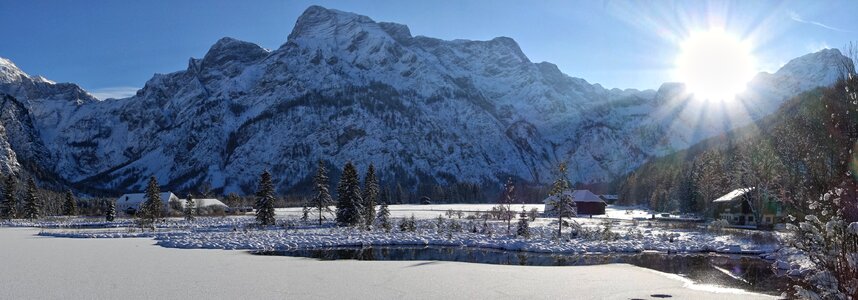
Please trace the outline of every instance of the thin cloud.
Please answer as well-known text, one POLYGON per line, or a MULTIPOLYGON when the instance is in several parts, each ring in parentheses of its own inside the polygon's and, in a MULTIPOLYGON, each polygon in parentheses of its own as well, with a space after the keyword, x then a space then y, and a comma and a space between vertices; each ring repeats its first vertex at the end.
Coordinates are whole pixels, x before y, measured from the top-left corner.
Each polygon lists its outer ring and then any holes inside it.
POLYGON ((842 29, 824 24, 819 22, 804 19, 799 15, 796 12, 792 11, 794 12, 790 12, 790 18, 794 21, 801 23, 813 25, 824 28, 830 30, 841 32, 846 32, 848 33, 852 31, 842 29))
POLYGON ((116 98, 117 99, 122 98, 126 98, 135 95, 139 87, 130 87, 124 86, 122 87, 113 87, 97 89, 88 92, 93 96, 101 100, 112 98, 116 98))

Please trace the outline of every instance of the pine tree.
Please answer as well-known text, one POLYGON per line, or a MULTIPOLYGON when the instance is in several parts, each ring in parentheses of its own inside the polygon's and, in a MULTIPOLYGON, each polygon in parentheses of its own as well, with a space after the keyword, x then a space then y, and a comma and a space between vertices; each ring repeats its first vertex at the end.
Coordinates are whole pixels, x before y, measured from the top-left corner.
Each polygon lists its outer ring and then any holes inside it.
POLYGON ((351 162, 347 162, 343 170, 342 176, 337 189, 338 195, 338 199, 336 207, 336 218, 338 226, 354 226, 362 223, 362 211, 363 213, 360 185, 357 170, 351 162))
POLYGON ((558 227, 557 237, 559 238, 562 233, 562 228, 565 218, 573 217, 577 215, 574 200, 571 195, 569 182, 566 178, 567 171, 567 167, 565 163, 561 163, 558 167, 556 178, 549 193, 552 198, 551 204, 553 208, 553 213, 557 215, 558 227))
POLYGON ((257 208, 256 217, 258 223, 263 226, 275 224, 275 219, 274 204, 275 200, 273 182, 270 174, 266 169, 260 176, 260 180, 259 189, 257 193, 256 210, 257 208))
POLYGON ((110 222, 114 221, 116 214, 116 209, 115 202, 113 201, 108 201, 108 206, 105 217, 106 221, 110 222))
POLYGON ((192 197, 192 196, 189 192, 185 200, 184 215, 184 217, 186 221, 191 222, 195 220, 196 208, 195 202, 192 197))
POLYGON ((78 213, 77 203, 71 190, 68 190, 65 195, 65 198, 62 209, 63 211, 63 215, 67 216, 71 216, 79 214, 78 213))
POLYGON ((364 206, 363 217, 367 226, 371 226, 376 217, 376 212, 375 208, 379 192, 379 186, 374 167, 371 163, 364 178, 363 208, 364 206))
POLYGON ((404 218, 400 221, 399 226, 400 231, 403 232, 412 232, 416 231, 416 220, 414 215, 412 214, 413 215, 409 218, 404 218))
POLYGON ((387 232, 389 232, 392 226, 390 219, 390 212, 386 201, 382 200, 378 214, 377 218, 379 226, 383 228, 387 232))
POLYGON ((5 179, 4 186, 4 192, 3 196, 2 203, 0 203, 0 217, 7 219, 13 219, 18 217, 18 213, 17 209, 18 203, 16 189, 17 181, 13 174, 8 174, 5 179))
POLYGON ((329 180, 325 166, 323 161, 319 160, 317 173, 314 177, 314 189, 316 194, 312 201, 313 201, 313 207, 318 213, 318 223, 321 227, 325 214, 334 214, 330 208, 334 203, 329 191, 329 180))
POLYGON ((27 192, 24 205, 24 217, 32 220, 39 219, 42 215, 42 204, 36 193, 37 189, 35 182, 33 178, 29 178, 27 184, 27 192))
POLYGON ((146 191, 146 201, 141 206, 139 216, 144 225, 150 225, 154 229, 156 221, 162 216, 164 204, 162 202, 160 194, 160 189, 158 185, 157 180, 154 176, 151 176, 146 191))
POLYGON ((436 221, 436 231, 437 233, 441 233, 443 230, 445 226, 445 220, 441 214, 439 214, 435 221, 436 221))
POLYGON ((519 237, 530 238, 529 220, 528 216, 524 208, 525 207, 522 207, 522 211, 519 215, 517 234, 519 237))

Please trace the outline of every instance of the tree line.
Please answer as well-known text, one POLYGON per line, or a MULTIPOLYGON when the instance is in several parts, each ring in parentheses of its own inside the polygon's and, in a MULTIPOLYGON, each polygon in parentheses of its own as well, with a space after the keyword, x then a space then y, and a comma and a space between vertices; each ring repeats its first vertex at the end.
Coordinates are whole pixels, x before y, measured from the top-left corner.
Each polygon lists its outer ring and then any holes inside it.
MULTIPOLYGON (((374 165, 370 164, 363 178, 362 185, 356 168, 350 161, 344 165, 342 175, 337 186, 337 201, 333 200, 330 191, 330 182, 324 162, 320 161, 316 174, 313 179, 314 194, 305 204, 304 218, 309 219, 311 214, 320 226, 327 217, 334 216, 337 224, 343 226, 364 226, 368 228, 376 222, 389 229, 389 212, 386 199, 379 199, 380 192, 379 183, 375 170, 374 165), (335 206, 336 210, 331 210, 330 206, 335 206), (379 211, 376 211, 376 206, 380 206, 379 211)), ((274 200, 274 190, 271 175, 267 170, 260 175, 259 187, 256 196, 256 220, 262 226, 275 225, 274 200)))
POLYGON ((62 215, 70 216, 79 214, 78 202, 70 190, 63 193, 38 188, 34 179, 31 177, 22 183, 15 175, 10 173, 3 177, 2 184, 2 193, 0 193, 0 219, 25 219, 34 220, 39 219, 45 216, 62 215))

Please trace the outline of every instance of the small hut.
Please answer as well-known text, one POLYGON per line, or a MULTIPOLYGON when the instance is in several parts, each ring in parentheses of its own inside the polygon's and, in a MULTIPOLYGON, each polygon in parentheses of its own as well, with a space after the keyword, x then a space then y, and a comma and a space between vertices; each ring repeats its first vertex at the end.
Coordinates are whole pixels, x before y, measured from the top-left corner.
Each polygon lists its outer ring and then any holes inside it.
MULTIPOLYGON (((571 194, 576 206, 578 215, 605 215, 606 202, 597 195, 588 190, 576 190, 571 192, 567 191, 563 194, 571 194)), ((545 205, 545 212, 550 213, 554 208, 552 204, 555 200, 556 196, 548 196, 543 202, 545 205)))

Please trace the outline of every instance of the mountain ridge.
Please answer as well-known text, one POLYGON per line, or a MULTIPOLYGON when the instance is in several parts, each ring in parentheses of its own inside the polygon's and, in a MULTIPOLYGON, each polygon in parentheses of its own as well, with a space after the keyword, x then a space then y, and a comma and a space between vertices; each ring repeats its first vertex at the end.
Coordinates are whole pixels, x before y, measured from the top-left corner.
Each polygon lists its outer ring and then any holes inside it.
POLYGON ((709 107, 695 102, 680 84, 664 84, 657 90, 609 89, 565 74, 549 62, 532 63, 513 39, 501 37, 486 41, 444 40, 412 35, 406 25, 373 21, 370 17, 312 6, 297 21, 286 42, 274 51, 232 38, 220 38, 201 59, 191 58, 186 70, 153 76, 134 96, 123 99, 97 100, 74 84, 56 90, 23 88, 29 85, 0 81, 0 90, 26 102, 38 139, 50 159, 41 167, 78 186, 119 191, 141 190, 148 176, 154 175, 169 188, 186 191, 207 183, 219 191, 248 193, 254 189, 255 177, 263 168, 273 171, 279 191, 286 191, 307 182, 319 158, 336 167, 350 160, 363 167, 373 162, 387 183, 440 184, 471 182, 493 185, 509 176, 533 183, 546 182, 553 165, 562 160, 573 162, 571 178, 578 182, 607 182, 650 159, 682 149, 702 139, 748 123, 771 112, 788 97, 812 84, 781 92, 784 86, 815 80, 826 80, 833 69, 818 68, 823 74, 790 72, 791 79, 777 73, 758 77, 740 102, 763 103, 744 118, 724 107, 703 119, 698 112, 709 107), (728 117, 736 123, 722 124, 728 117))

